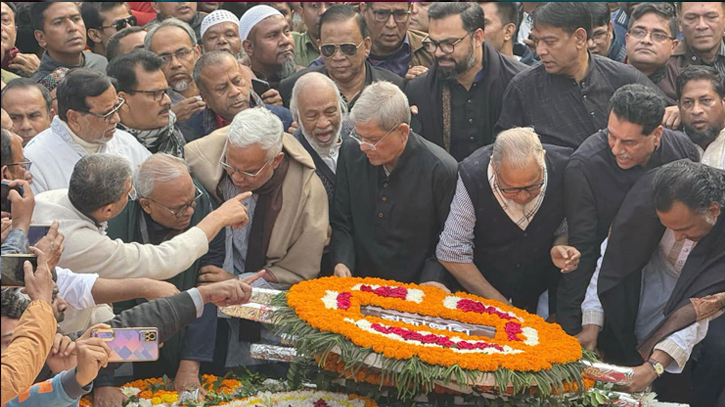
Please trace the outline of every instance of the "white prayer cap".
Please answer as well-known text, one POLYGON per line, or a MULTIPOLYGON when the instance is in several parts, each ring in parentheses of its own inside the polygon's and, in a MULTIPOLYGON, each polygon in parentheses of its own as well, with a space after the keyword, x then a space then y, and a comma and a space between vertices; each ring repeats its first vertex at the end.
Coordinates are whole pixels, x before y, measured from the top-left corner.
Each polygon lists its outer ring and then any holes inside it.
POLYGON ((204 18, 202 22, 200 32, 202 38, 207 30, 213 26, 225 22, 229 22, 233 23, 239 28, 239 21, 235 15, 231 12, 227 10, 215 10, 204 18))
POLYGON ((239 22, 239 35, 242 41, 246 40, 249 34, 254 27, 263 20, 269 17, 276 15, 282 16, 281 12, 268 5, 257 5, 247 10, 242 16, 239 22))

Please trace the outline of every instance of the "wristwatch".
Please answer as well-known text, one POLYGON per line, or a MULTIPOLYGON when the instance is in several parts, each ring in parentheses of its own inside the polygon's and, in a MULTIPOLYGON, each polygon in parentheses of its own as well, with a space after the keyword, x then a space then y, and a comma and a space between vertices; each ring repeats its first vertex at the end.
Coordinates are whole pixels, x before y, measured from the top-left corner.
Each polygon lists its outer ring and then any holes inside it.
POLYGON ((650 363, 654 369, 657 376, 658 377, 660 377, 664 372, 664 366, 658 361, 654 359, 650 358, 647 363, 650 363))

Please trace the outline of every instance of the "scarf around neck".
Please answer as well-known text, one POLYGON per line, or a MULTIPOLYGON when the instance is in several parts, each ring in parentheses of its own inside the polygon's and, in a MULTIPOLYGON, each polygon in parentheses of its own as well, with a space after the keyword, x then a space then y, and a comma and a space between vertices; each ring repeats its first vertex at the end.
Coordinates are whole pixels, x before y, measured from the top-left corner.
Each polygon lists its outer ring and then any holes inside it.
POLYGON ((139 130, 131 128, 119 123, 118 127, 134 136, 138 141, 152 153, 163 152, 183 159, 183 152, 186 142, 180 130, 175 126, 177 120, 175 114, 169 110, 169 123, 165 126, 160 128, 148 130, 139 130))

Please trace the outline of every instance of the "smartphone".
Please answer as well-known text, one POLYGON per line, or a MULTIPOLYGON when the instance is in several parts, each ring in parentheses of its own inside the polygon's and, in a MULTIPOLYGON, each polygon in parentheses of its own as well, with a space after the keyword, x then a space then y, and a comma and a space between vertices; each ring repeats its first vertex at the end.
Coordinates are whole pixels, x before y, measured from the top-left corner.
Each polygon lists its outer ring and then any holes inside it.
POLYGON ((252 78, 251 83, 252 81, 252 85, 254 92, 261 96, 263 94, 268 91, 271 87, 269 83, 263 80, 252 78))
POLYGON ((29 245, 33 246, 38 243, 39 240, 48 234, 51 225, 30 225, 27 237, 29 245))
POLYGON ((22 187, 18 185, 11 188, 7 182, 3 181, 0 185, 0 210, 6 212, 11 213, 11 203, 8 199, 8 196, 11 189, 15 189, 22 197, 23 191, 22 187))
POLYGON ((35 255, 31 254, 2 254, 0 266, 1 272, 0 282, 2 286, 25 286, 24 261, 30 261, 34 271, 37 267, 37 259, 35 255))
POLYGON ((109 347, 111 352, 108 362, 137 362, 154 361, 158 360, 159 355, 158 336, 158 329, 154 327, 136 327, 134 328, 122 328, 94 329, 92 332, 92 337, 97 337, 102 339, 109 347))

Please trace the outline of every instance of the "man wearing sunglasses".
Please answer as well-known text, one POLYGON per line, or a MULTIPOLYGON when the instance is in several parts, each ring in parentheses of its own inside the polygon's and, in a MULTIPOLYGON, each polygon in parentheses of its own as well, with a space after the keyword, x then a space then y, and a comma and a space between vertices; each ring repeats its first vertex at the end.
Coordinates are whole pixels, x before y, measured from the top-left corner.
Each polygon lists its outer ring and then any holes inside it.
POLYGON ((461 163, 456 191, 436 253, 438 259, 467 292, 508 303, 536 314, 540 296, 548 289, 556 289, 560 269, 567 271, 577 266, 579 254, 574 248, 565 245, 563 178, 565 167, 572 150, 567 148, 541 144, 538 135, 530 128, 515 128, 500 133, 493 145, 481 148, 461 163))
MULTIPOLYGON (((212 199, 201 184, 191 178, 186 163, 181 159, 167 154, 159 153, 148 158, 134 173, 133 182, 138 198, 127 205, 123 212, 108 223, 107 235, 112 239, 120 239, 125 243, 131 243, 160 245, 198 225, 215 208, 212 199)), ((198 375, 200 362, 212 362, 214 348, 208 344, 214 343, 213 335, 216 331, 216 309, 210 306, 205 308, 204 314, 184 331, 166 341, 160 353, 160 361, 134 367, 138 376, 141 367, 146 375, 167 375, 174 378, 175 389, 182 391, 187 385, 197 389, 200 385, 198 375)), ((222 268, 224 262, 225 242, 225 233, 220 233, 209 242, 209 250, 189 267, 167 281, 175 285, 180 292, 195 287, 198 275, 208 267, 222 268)), ((145 301, 141 299, 114 304, 116 314, 145 301)))
POLYGON ((79 7, 73 2, 58 2, 54 3, 38 2, 31 5, 30 12, 35 38, 40 46, 45 49, 40 61, 40 65, 30 79, 39 81, 60 67, 73 68, 82 67, 105 73, 107 62, 106 57, 90 52, 85 52, 87 35, 86 28, 79 7))
POLYGON ((429 24, 429 35, 422 44, 435 56, 435 63, 427 73, 410 81, 406 87, 406 93, 412 106, 417 106, 418 110, 412 127, 427 139, 446 149, 456 160, 461 161, 479 148, 492 143, 494 138, 493 128, 499 118, 504 91, 510 80, 517 74, 525 69, 526 65, 501 54, 488 41, 484 41, 484 13, 477 3, 465 2, 461 3, 435 3, 428 8, 429 24))
POLYGON ((107 153, 125 157, 134 169, 152 154, 131 135, 124 131, 115 128, 119 120, 118 110, 126 103, 125 99, 119 98, 110 78, 105 75, 88 69, 79 68, 70 71, 57 88, 59 112, 52 122, 50 128, 38 134, 25 148, 26 157, 34 162, 31 172, 34 178, 32 186, 35 193, 55 189, 67 188, 75 164, 84 156, 97 153, 107 153))
POLYGON ((367 59, 370 51, 371 43, 367 26, 363 17, 349 5, 339 5, 330 7, 321 17, 319 25, 320 35, 318 42, 322 54, 320 58, 324 64, 311 66, 282 81, 279 89, 285 105, 289 106, 293 89, 298 79, 309 72, 317 72, 328 76, 336 83, 350 110, 364 88, 372 83, 384 80, 391 82, 402 89, 404 85, 403 79, 397 75, 385 69, 373 66, 367 59))
POLYGON ((108 75, 116 80, 116 87, 119 96, 127 101, 119 111, 120 119, 119 128, 131 134, 152 153, 163 152, 178 157, 183 157, 183 147, 186 143, 182 131, 177 124, 176 116, 171 110, 171 100, 167 94, 169 87, 162 70, 163 62, 162 58, 152 52, 144 50, 135 50, 130 53, 117 57, 109 64, 108 75))
POLYGON ((110 38, 119 31, 125 28, 137 25, 136 18, 132 15, 128 4, 124 2, 84 2, 81 6, 81 12, 87 31, 87 42, 90 49, 95 53, 101 55, 106 55, 106 47, 110 38))

